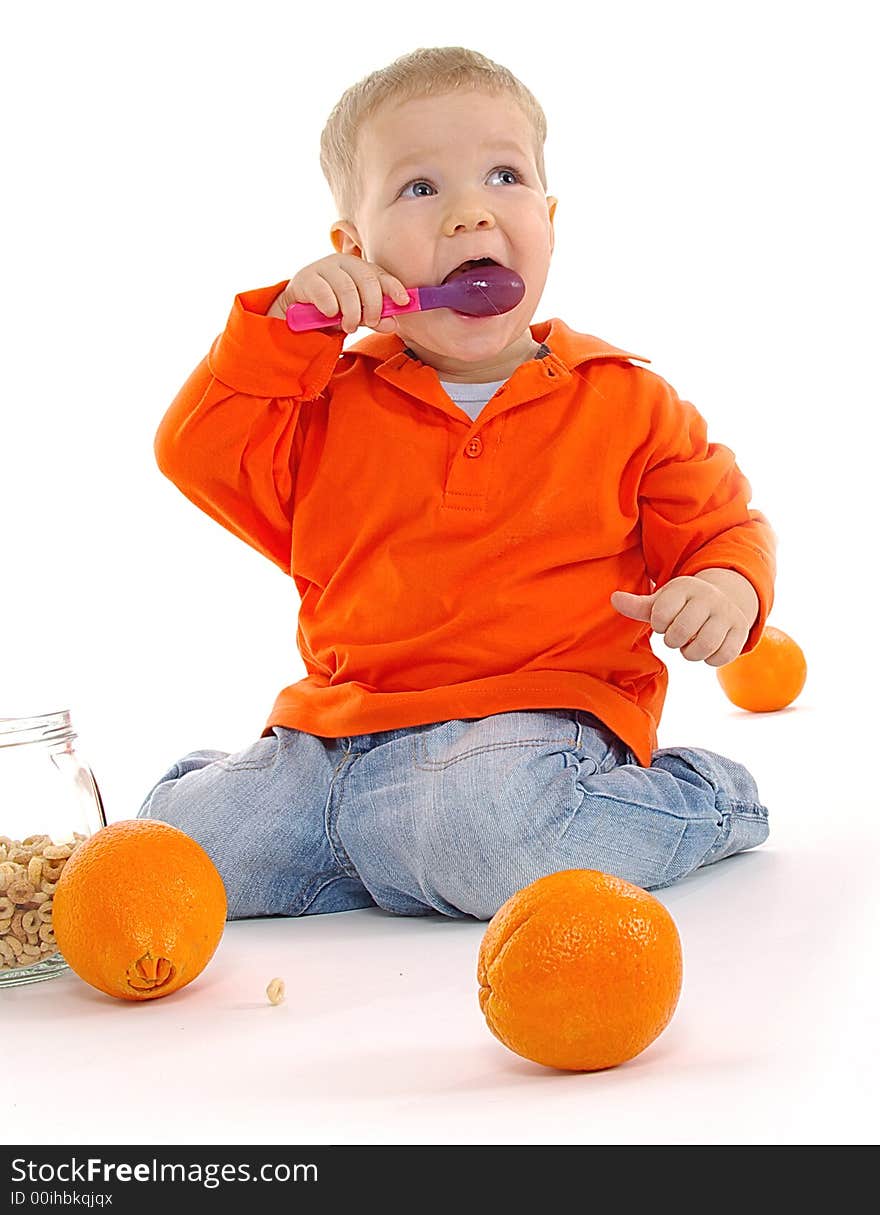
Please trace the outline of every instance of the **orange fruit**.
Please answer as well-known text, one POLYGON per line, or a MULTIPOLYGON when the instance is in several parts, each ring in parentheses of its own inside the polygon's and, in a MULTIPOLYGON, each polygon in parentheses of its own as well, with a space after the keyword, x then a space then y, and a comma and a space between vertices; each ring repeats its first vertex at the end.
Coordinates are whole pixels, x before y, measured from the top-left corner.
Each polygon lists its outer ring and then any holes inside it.
POLYGON ((203 847, 182 831, 161 821, 139 819, 116 822, 102 828, 73 851, 61 874, 54 893, 52 919, 58 948, 67 963, 81 979, 107 994, 125 1000, 139 1001, 170 995, 195 979, 207 965, 222 937, 227 913, 226 891, 219 873, 203 847))
POLYGON ((767 625, 755 649, 716 669, 718 681, 729 700, 738 707, 754 712, 776 711, 790 705, 801 692, 805 683, 807 670, 804 654, 795 641, 780 629, 767 625))
POLYGON ((482 940, 478 962, 479 1002, 490 1031, 514 1053, 545 1066, 574 1071, 590 1071, 612 1067, 633 1058, 655 1040, 671 1020, 681 991, 682 957, 678 930, 668 910, 648 892, 613 875, 594 870, 571 869, 540 878, 508 898, 491 919, 482 940))

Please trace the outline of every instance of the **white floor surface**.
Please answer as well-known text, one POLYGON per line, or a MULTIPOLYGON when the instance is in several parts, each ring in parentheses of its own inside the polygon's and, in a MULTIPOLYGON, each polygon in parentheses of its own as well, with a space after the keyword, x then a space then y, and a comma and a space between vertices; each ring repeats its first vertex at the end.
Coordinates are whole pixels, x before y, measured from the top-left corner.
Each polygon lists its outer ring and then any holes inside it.
POLYGON ((772 812, 768 844, 693 875, 658 895, 675 917, 682 939, 685 969, 682 997, 670 1026, 641 1056, 618 1068, 593 1075, 554 1072, 509 1053, 486 1028, 477 1002, 476 959, 485 923, 434 918, 397 918, 377 909, 328 916, 231 922, 208 969, 181 993, 142 1004, 119 1003, 86 986, 73 974, 0 992, 7 1047, 5 1068, 7 1141, 40 1144, 876 1144, 877 998, 876 794, 854 764, 858 753, 871 758, 870 723, 858 709, 848 715, 833 677, 815 673, 797 706, 775 715, 749 715, 725 706, 710 671, 679 662, 663 745, 684 740, 684 721, 701 720, 704 737, 688 739, 747 761, 772 812), (286 981, 286 1001, 271 1007, 264 988, 275 975, 286 981), (697 716, 691 693, 699 687, 706 712, 697 716))

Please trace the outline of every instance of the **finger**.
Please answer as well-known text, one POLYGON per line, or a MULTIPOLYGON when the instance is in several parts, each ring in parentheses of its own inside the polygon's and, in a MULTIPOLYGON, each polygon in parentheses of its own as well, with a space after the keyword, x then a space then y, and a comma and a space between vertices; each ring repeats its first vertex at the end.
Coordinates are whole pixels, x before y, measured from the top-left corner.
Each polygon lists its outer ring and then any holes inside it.
POLYGON ((324 272, 323 276, 329 284, 334 292, 339 303, 339 310, 342 314, 341 326, 345 332, 352 333, 360 326, 362 314, 362 303, 360 291, 357 283, 354 278, 340 267, 332 267, 324 272))
MULTIPOLYGON (((650 619, 651 626, 656 632, 665 633, 670 625, 687 603, 689 599, 689 591, 684 583, 671 583, 656 592, 650 619)), ((686 641, 691 634, 687 632, 682 639, 686 641)))
POLYGON ((694 637, 685 644, 681 651, 683 657, 691 662, 703 661, 716 652, 723 645, 731 626, 722 620, 709 619, 694 637))
POLYGON ((687 645, 700 631, 711 615, 710 609, 703 601, 696 599, 687 602, 675 616, 665 629, 664 634, 664 642, 667 647, 675 649, 687 645))
POLYGON ((736 626, 731 628, 720 648, 706 659, 707 665, 714 667, 719 667, 731 662, 740 655, 748 637, 748 629, 736 626))
POLYGON ((327 280, 318 275, 313 275, 306 283, 289 284, 294 302, 312 304, 327 317, 332 317, 340 313, 340 306, 334 290, 327 280))
POLYGON ((397 304, 407 304, 409 301, 409 292, 401 280, 387 272, 380 273, 380 282, 383 294, 388 296, 394 300, 397 304))
POLYGON ((611 594, 610 601, 613 608, 621 614, 629 618, 646 622, 650 620, 653 601, 653 595, 639 595, 622 591, 616 591, 611 594))
POLYGON ((398 332, 398 326, 396 318, 392 317, 384 317, 375 328, 377 332, 384 333, 398 332))
POLYGON ((409 302, 409 294, 399 279, 383 269, 371 274, 365 266, 363 275, 359 277, 363 306, 363 324, 383 332, 389 332, 397 329, 396 324, 383 325, 382 311, 385 295, 401 305, 409 302))
POLYGON ((383 303, 383 293, 378 274, 365 267, 362 273, 358 274, 356 279, 358 286, 362 304, 362 322, 365 326, 375 329, 380 322, 383 303))

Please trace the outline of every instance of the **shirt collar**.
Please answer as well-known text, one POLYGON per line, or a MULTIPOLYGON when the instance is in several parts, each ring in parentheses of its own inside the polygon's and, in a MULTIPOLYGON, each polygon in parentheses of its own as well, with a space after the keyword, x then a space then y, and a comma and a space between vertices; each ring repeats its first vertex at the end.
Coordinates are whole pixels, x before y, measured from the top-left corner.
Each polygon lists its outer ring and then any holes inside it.
POLYGON ((343 352, 374 360, 372 374, 436 409, 475 432, 500 414, 554 392, 576 377, 585 375, 577 366, 591 360, 606 358, 649 360, 611 345, 593 336, 575 332, 556 317, 530 326, 531 335, 540 344, 536 355, 518 366, 508 380, 493 396, 475 420, 455 403, 443 388, 436 369, 418 359, 397 334, 370 334, 343 352))
MULTIPOLYGON (((614 346, 595 336, 580 333, 573 330, 557 317, 549 320, 529 325, 532 336, 542 347, 535 354, 536 359, 553 356, 571 372, 581 363, 596 358, 616 358, 633 359, 649 364, 650 359, 614 346)), ((420 363, 399 335, 371 333, 343 351, 361 355, 383 364, 390 360, 398 360, 401 355, 420 363)))

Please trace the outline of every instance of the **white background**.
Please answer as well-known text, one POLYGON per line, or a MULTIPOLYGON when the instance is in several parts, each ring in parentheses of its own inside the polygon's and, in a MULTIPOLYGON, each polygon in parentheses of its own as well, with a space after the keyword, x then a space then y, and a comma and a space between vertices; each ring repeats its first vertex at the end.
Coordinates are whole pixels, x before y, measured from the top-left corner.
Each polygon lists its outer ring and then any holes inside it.
MULTIPOLYGON (((876 83, 866 3, 583 3, 578 28, 554 10, 502 3, 334 5, 332 12, 285 3, 19 6, 6 15, 0 62, 2 131, 2 561, 0 717, 71 709, 83 758, 95 768, 111 821, 130 817, 171 761, 198 747, 237 751, 258 738, 278 690, 304 673, 295 645, 296 587, 278 569, 193 507, 154 466, 152 438, 169 403, 224 326, 236 293, 281 281, 329 251, 334 208, 317 160, 322 124, 346 86, 415 47, 465 44, 508 66, 538 96, 548 118, 548 193, 558 196, 556 252, 536 321, 553 317, 643 356, 708 418, 710 437, 731 447, 780 540, 774 624, 793 635, 808 656, 809 682, 795 708, 769 717, 738 713, 722 696, 713 670, 670 655, 671 685, 659 741, 713 747, 751 765, 773 818, 769 844, 663 894, 682 931, 691 985, 664 1041, 635 1063, 657 1106, 628 1092, 625 1069, 564 1086, 565 1102, 601 1100, 605 1127, 564 1113, 550 1075, 507 1054, 473 1018, 472 964, 483 926, 393 920, 378 913, 231 925, 210 971, 176 1002, 214 1020, 230 1049, 254 1031, 244 1013, 223 1017, 225 993, 239 989, 232 964, 267 949, 252 1008, 273 973, 298 974, 296 948, 328 948, 351 979, 331 1029, 316 1015, 291 1034, 289 1051, 327 1060, 296 1083, 287 1116, 246 1103, 225 1114, 206 1090, 204 1119, 160 1117, 147 1096, 111 1111, 93 1082, 95 1141, 248 1142, 430 1142, 462 1132, 462 1142, 661 1142, 875 1142, 865 1069, 876 1068, 876 913, 867 889, 880 836, 876 828, 877 388, 876 83), (377 960, 431 957, 427 936, 446 943, 449 1058, 479 1059, 477 1092, 436 1049, 437 984, 415 985, 408 996, 406 1066, 395 1072, 394 1040, 371 1053, 370 1016, 388 1023, 394 985, 378 1003, 352 994, 375 981, 377 960), (744 1076, 740 1119, 726 1120, 738 1074, 744 1076), (524 1130, 517 1100, 546 1113, 524 1130), (756 1064, 750 1053, 756 1033, 770 1043, 756 1064)), ((170 1033, 174 999, 137 1010, 109 1003, 71 976, 2 994, 26 1025, 85 1035, 69 1052, 92 1060, 93 1007, 116 1026, 119 1044, 170 1033)), ((80 1142, 81 1122, 58 1112, 45 1142, 80 1142)), ((186 1088, 193 1113, 212 1059, 186 1088)), ((117 1049, 111 1029, 99 1058, 117 1049)))

